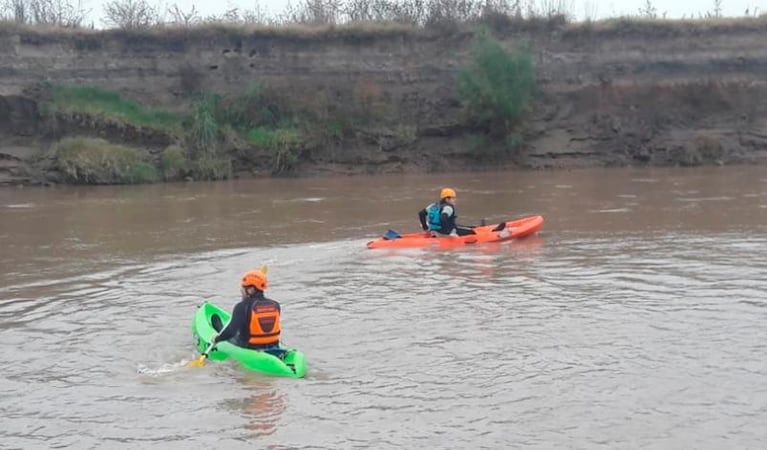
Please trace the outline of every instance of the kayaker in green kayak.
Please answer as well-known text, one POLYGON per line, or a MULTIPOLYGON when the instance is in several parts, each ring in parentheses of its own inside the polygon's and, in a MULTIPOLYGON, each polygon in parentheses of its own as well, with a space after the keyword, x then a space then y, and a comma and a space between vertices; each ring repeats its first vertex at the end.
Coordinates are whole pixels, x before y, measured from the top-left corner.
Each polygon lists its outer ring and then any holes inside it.
POLYGON ((266 297, 264 293, 268 284, 265 267, 260 270, 252 270, 245 273, 242 278, 241 283, 242 299, 235 305, 229 322, 225 328, 221 330, 221 320, 216 321, 217 316, 213 317, 212 322, 215 329, 220 330, 218 335, 212 338, 213 343, 230 340, 234 344, 241 347, 260 350, 274 348, 279 346, 281 328, 280 323, 281 308, 279 303, 266 297))

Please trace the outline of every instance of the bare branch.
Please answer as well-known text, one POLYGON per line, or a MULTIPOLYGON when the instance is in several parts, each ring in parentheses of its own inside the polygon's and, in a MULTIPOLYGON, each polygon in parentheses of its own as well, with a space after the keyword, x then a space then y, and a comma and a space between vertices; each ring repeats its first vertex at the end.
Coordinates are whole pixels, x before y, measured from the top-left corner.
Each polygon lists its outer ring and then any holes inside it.
POLYGON ((112 0, 104 5, 104 11, 106 16, 104 20, 107 24, 111 25, 124 29, 143 29, 148 28, 158 23, 158 15, 156 10, 145 0, 112 0))
POLYGON ((81 26, 89 12, 82 7, 82 3, 78 0, 77 3, 72 3, 68 0, 6 0, 3 5, 3 9, 6 13, 10 13, 9 19, 16 23, 20 23, 46 25, 73 28, 77 28, 81 26))
POLYGON ((187 27, 199 23, 201 19, 195 6, 193 4, 190 11, 184 11, 176 4, 174 4, 166 11, 170 17, 170 23, 187 27))

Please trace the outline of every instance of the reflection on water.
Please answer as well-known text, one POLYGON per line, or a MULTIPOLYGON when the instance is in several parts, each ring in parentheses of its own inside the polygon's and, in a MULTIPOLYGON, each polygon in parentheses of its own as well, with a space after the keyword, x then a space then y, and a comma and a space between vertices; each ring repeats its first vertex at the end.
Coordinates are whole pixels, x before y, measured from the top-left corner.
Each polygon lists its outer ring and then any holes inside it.
POLYGON ((128 187, 0 190, 0 410, 3 414, 0 441, 3 448, 481 448, 765 448, 767 411, 767 300, 767 175, 758 166, 691 170, 634 170, 472 174, 297 180, 271 180, 128 187), (264 262, 270 266, 270 295, 283 305, 283 341, 306 352, 310 368, 306 380, 278 379, 245 372, 234 362, 209 362, 194 370, 184 364, 196 355, 191 338, 191 316, 204 299, 230 309, 239 297, 239 276, 264 262), (459 190, 461 223, 490 222, 541 213, 547 220, 541 234, 517 241, 450 249, 367 249, 364 243, 391 227, 406 232, 418 228, 417 213, 444 184, 459 190))
POLYGON ((245 427, 252 432, 254 437, 271 435, 275 432, 282 415, 286 408, 286 393, 277 388, 273 380, 250 374, 238 378, 238 382, 246 386, 246 397, 239 400, 226 402, 228 407, 233 407, 240 411, 246 421, 245 427))

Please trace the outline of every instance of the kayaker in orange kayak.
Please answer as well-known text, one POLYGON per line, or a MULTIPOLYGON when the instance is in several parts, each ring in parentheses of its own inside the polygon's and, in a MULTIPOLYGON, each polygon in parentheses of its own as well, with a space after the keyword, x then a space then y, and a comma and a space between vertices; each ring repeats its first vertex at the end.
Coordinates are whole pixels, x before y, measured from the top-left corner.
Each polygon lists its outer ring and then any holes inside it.
POLYGON ((265 297, 264 292, 268 284, 265 267, 260 270, 252 270, 245 273, 241 281, 241 288, 242 300, 235 305, 229 322, 226 327, 221 331, 220 318, 216 324, 216 315, 212 321, 213 328, 220 331, 218 335, 213 337, 213 343, 234 338, 232 343, 241 347, 256 349, 267 349, 277 347, 279 343, 281 327, 280 322, 281 307, 278 302, 265 297))
POLYGON ((455 189, 450 188, 443 188, 440 192, 440 201, 430 204, 418 213, 420 223, 424 231, 429 230, 434 236, 462 236, 476 234, 471 226, 464 226, 456 224, 457 214, 455 205, 456 195, 455 189))

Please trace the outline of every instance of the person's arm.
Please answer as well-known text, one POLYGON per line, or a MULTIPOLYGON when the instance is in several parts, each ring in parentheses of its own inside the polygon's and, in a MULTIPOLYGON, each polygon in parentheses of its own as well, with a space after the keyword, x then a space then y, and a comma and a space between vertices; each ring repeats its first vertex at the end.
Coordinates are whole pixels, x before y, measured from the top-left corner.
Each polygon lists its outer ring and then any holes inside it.
POLYGON ((451 234, 455 230, 456 226, 456 222, 455 224, 456 217, 454 208, 448 205, 443 207, 441 214, 441 221, 443 225, 443 229, 447 229, 451 234))
POLYGON ((237 331, 241 329, 244 322, 248 317, 247 314, 247 306, 246 302, 240 301, 234 307, 230 321, 227 325, 218 335, 215 340, 218 342, 228 340, 236 335, 237 331))
POLYGON ((426 220, 427 212, 425 208, 421 210, 420 210, 418 214, 420 223, 424 231, 428 230, 428 226, 426 220))
POLYGON ((441 216, 442 230, 447 230, 447 233, 453 235, 456 231, 456 227, 455 222, 453 217, 449 215, 443 213, 441 216))

